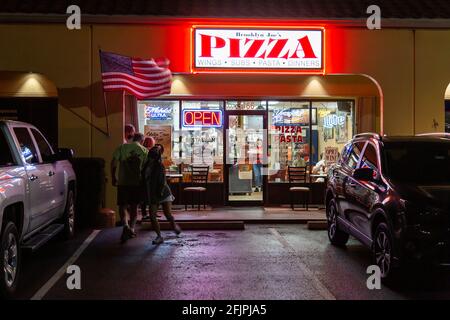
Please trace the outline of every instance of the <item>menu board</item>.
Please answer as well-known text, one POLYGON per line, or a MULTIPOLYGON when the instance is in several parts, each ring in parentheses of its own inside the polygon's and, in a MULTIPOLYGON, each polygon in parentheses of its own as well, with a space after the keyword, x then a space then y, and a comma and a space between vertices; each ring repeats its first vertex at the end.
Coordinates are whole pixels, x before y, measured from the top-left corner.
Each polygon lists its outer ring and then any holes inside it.
POLYGON ((163 159, 165 165, 170 165, 171 161, 172 147, 172 127, 168 125, 145 125, 144 130, 145 136, 150 136, 154 138, 156 144, 161 144, 164 148, 164 152, 163 159))

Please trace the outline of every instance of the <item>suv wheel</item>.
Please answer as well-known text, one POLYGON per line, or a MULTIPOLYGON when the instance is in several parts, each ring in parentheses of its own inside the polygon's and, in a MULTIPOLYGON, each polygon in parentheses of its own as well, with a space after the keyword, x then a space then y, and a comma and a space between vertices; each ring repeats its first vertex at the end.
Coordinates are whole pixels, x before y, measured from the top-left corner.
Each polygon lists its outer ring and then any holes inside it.
POLYGON ((334 245, 339 246, 343 246, 347 243, 350 235, 340 230, 337 221, 337 217, 338 213, 336 207, 335 202, 332 198, 329 203, 327 207, 327 219, 328 225, 327 229, 330 242, 334 245))
POLYGON ((377 227, 374 235, 373 252, 373 258, 376 265, 380 268, 381 274, 381 278, 385 281, 391 280, 394 276, 393 263, 394 262, 393 255, 393 243, 391 233, 386 223, 382 222, 377 227))
POLYGON ((19 277, 20 263, 20 255, 19 238, 17 229, 13 222, 8 222, 1 237, 1 242, 0 246, 1 250, 0 265, 1 276, 0 287, 0 296, 7 297, 12 297, 17 287, 19 277))
POLYGON ((64 239, 70 239, 74 236, 75 230, 75 202, 74 191, 71 189, 69 189, 67 197, 66 206, 65 211, 63 217, 64 229, 63 233, 64 239))

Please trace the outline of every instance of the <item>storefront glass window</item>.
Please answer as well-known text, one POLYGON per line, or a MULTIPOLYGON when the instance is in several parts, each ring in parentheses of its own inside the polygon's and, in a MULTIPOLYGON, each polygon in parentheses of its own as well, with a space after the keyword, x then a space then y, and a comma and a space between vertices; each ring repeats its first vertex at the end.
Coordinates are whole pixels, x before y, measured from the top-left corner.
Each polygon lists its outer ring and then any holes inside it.
POLYGON ((232 101, 150 100, 138 102, 139 131, 155 137, 157 143, 163 144, 166 150, 164 159, 165 165, 175 171, 187 171, 192 164, 210 166, 210 181, 222 182, 224 171, 224 126, 227 110, 251 111, 268 109, 268 139, 267 148, 268 153, 267 172, 269 182, 288 182, 288 166, 305 166, 312 175, 306 178, 316 183, 324 180, 320 176, 326 174, 328 169, 337 159, 341 150, 354 134, 354 102, 350 100, 326 101, 279 101, 275 100, 253 101, 232 101))
POLYGON ((268 182, 286 182, 288 178, 287 175, 288 166, 308 166, 310 162, 310 122, 316 123, 316 116, 315 112, 310 116, 310 102, 269 101, 268 129, 269 131, 269 147, 268 182))
MULTIPOLYGON (((313 124, 312 129, 313 138, 317 141, 312 143, 312 170, 313 174, 326 174, 329 167, 337 161, 340 152, 343 148, 353 136, 353 113, 354 105, 353 101, 344 101, 312 102, 312 110, 317 113, 317 124, 313 124)), ((316 180, 312 179, 313 183, 316 180)))
POLYGON ((341 101, 309 102, 269 101, 269 172, 269 182, 288 182, 287 173, 288 166, 306 166, 311 175, 311 182, 320 182, 325 180, 321 176, 326 175, 328 168, 337 161, 340 151, 353 135, 353 127, 354 105, 353 101, 341 101))
POLYGON ((177 161, 179 157, 178 149, 179 151, 179 130, 178 130, 180 121, 179 116, 179 100, 150 100, 148 101, 138 101, 138 130, 148 136, 154 137, 156 142, 162 144, 165 150, 163 157, 164 163, 167 167, 173 166, 177 161))
POLYGON ((182 101, 181 124, 181 128, 180 132, 181 138, 179 163, 182 164, 184 170, 188 170, 187 165, 208 165, 210 168, 210 174, 209 181, 214 182, 218 182, 223 181, 223 128, 224 118, 222 101, 182 101))

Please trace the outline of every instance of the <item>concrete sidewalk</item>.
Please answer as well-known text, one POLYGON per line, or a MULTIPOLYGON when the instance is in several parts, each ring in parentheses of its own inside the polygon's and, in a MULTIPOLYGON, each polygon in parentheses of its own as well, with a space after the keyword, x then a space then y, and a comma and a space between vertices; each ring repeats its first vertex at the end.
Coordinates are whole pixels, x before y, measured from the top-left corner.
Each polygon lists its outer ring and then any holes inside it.
MULTIPOLYGON (((204 210, 203 208, 199 211, 188 208, 188 210, 175 210, 173 211, 175 219, 180 222, 195 221, 195 222, 212 221, 241 221, 248 224, 255 223, 291 223, 304 224, 310 221, 321 221, 326 220, 325 211, 324 209, 311 208, 307 211, 304 209, 297 209, 294 211, 286 207, 227 207, 215 208, 208 207, 204 210)), ((165 218, 160 219, 165 220, 165 218)))

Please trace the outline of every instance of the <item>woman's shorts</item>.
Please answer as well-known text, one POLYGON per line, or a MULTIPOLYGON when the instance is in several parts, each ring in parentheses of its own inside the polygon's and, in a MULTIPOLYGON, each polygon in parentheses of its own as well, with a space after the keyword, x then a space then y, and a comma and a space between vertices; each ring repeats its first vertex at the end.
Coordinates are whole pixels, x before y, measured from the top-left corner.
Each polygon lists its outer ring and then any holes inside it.
POLYGON ((172 194, 170 195, 164 199, 159 202, 161 203, 168 202, 172 202, 176 199, 175 198, 172 194))

